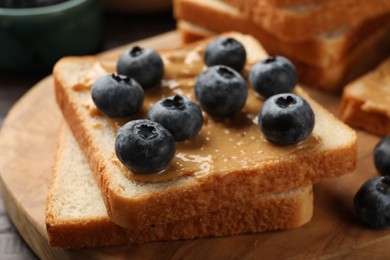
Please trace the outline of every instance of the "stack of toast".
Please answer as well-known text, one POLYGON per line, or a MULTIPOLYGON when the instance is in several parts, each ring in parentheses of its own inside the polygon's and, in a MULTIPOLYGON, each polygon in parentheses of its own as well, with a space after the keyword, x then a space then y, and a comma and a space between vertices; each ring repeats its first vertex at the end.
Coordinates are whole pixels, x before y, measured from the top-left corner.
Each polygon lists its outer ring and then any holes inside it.
POLYGON ((348 84, 343 91, 340 107, 340 118, 346 123, 354 127, 362 129, 374 134, 382 136, 390 135, 390 59, 385 59, 381 64, 371 71, 348 84))
POLYGON ((338 92, 348 82, 371 69, 390 54, 390 49, 386 46, 390 45, 390 2, 386 0, 363 1, 359 0, 292 0, 288 1, 280 0, 174 0, 174 10, 178 29, 181 33, 183 42, 188 42, 226 31, 232 30, 250 34, 257 38, 271 55, 282 55, 288 57, 297 66, 300 81, 307 85, 331 92, 338 92))
MULTIPOLYGON (((164 64, 165 73, 160 86, 147 91, 141 112, 132 118, 110 119, 99 112, 92 101, 90 92, 92 85, 100 76, 115 72, 116 57, 104 59, 97 57, 68 57, 59 61, 54 69, 56 99, 66 121, 61 133, 48 199, 46 214, 47 231, 50 245, 65 247, 92 247, 167 240, 189 239, 213 236, 222 236, 270 230, 296 228, 308 222, 313 214, 312 184, 326 178, 336 177, 354 170, 357 158, 357 144, 355 132, 310 98, 298 85, 294 92, 308 100, 315 114, 316 122, 312 134, 303 142, 290 146, 277 146, 266 141, 255 123, 255 118, 264 101, 250 89, 247 102, 242 112, 223 120, 204 114, 205 123, 198 137, 177 144, 176 155, 167 170, 162 173, 146 175, 136 174, 123 167, 115 155, 114 144, 117 129, 129 120, 137 118, 145 118, 146 111, 157 101, 163 97, 179 94, 194 99, 193 87, 196 78, 206 67, 203 61, 203 53, 211 38, 170 50, 160 51, 164 64)), ((242 43, 248 55, 242 74, 246 79, 252 64, 269 55, 254 37, 231 31, 221 36, 231 37, 242 43)))

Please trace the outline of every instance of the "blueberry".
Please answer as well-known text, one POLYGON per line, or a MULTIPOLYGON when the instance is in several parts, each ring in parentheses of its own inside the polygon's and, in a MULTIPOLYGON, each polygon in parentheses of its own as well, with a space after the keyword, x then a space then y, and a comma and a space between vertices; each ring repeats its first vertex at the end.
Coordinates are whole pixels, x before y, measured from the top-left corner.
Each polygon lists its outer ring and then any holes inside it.
POLYGON ((313 111, 309 104, 304 99, 297 95, 288 93, 285 93, 272 96, 265 101, 259 112, 258 121, 259 128, 261 129, 266 139, 271 142, 280 145, 292 145, 304 140, 311 134, 314 128, 315 118, 313 111))
POLYGON ((230 116, 241 110, 244 106, 248 95, 246 83, 242 76, 235 70, 223 65, 217 65, 208 68, 199 75, 195 84, 195 95, 201 106, 206 112, 213 116, 223 117, 230 116))
POLYGON ((390 176, 378 176, 380 177, 375 177, 365 182, 355 195, 354 200, 354 207, 358 217, 366 223, 373 227, 377 228, 390 227, 390 176))
POLYGON ((97 79, 93 86, 91 91, 92 99, 99 110, 110 118, 130 116, 138 112, 142 105, 144 97, 144 92, 140 85, 135 81, 127 76, 113 74, 111 75, 105 75, 97 79))
POLYGON ((133 78, 146 90, 158 85, 163 76, 164 72, 164 65, 162 60, 159 54, 155 50, 148 48, 144 48, 136 46, 130 50, 123 53, 118 60, 116 68, 118 73, 133 78))
POLYGON ((255 91, 265 98, 278 94, 283 93, 288 93, 292 91, 297 83, 297 74, 295 66, 286 58, 282 56, 274 56, 258 62, 252 66, 249 75, 249 81, 255 91))
POLYGON ((115 149, 118 159, 130 170, 136 173, 156 173, 161 171, 167 167, 173 158, 175 153, 175 142, 173 137, 170 132, 158 123, 147 119, 138 119, 129 122, 119 129, 115 142, 115 149))
POLYGON ((228 66, 238 71, 241 71, 245 64, 246 60, 246 51, 243 45, 238 41, 232 38, 225 38, 221 37, 213 41, 208 44, 205 50, 204 57, 205 62, 207 66, 222 65, 228 66))
POLYGON ((390 136, 387 136, 382 139, 376 146, 374 150, 374 160, 375 166, 378 171, 381 175, 386 175, 390 176, 390 136))
POLYGON ((176 141, 181 141, 189 139, 193 137, 198 134, 203 124, 203 119, 201 110, 199 106, 194 102, 188 98, 177 95, 161 100, 152 106, 148 113, 148 118, 159 123, 163 126, 170 131, 176 141))

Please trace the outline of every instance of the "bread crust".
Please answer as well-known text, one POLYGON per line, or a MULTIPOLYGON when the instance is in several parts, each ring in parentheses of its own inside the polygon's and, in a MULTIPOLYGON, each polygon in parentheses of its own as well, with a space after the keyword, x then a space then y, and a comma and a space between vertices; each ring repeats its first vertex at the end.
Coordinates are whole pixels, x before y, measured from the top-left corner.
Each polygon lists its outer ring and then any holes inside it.
POLYGON ((288 198, 270 199, 261 200, 250 202, 236 209, 231 209, 221 210, 207 214, 177 221, 175 223, 155 225, 144 230, 131 230, 123 228, 111 222, 107 216, 100 218, 75 222, 74 220, 61 222, 49 212, 46 224, 50 246, 70 248, 122 245, 137 243, 143 243, 155 241, 165 241, 211 237, 230 236, 245 233, 256 233, 265 231, 296 228, 302 226, 311 219, 313 201, 311 188, 304 188, 299 194, 293 195, 288 198))
POLYGON ((346 123, 352 126, 380 136, 385 136, 390 134, 390 109, 389 105, 388 92, 390 88, 389 71, 390 73, 390 59, 387 59, 369 73, 359 78, 347 85, 343 92, 340 107, 340 118, 346 123))
MULTIPOLYGON (((72 91, 72 81, 68 78, 73 71, 78 75, 85 73, 82 69, 90 67, 97 60, 91 57, 79 58, 72 57, 61 60, 54 68, 55 83, 57 100, 66 120, 87 158, 100 188, 110 218, 117 224, 130 229, 142 229, 155 224, 172 222, 184 217, 189 217, 213 211, 239 203, 257 195, 285 191, 299 186, 311 184, 325 178, 335 177, 347 173, 355 168, 357 153, 355 132, 342 123, 308 97, 302 93, 312 105, 318 119, 317 131, 321 131, 322 126, 327 129, 326 123, 332 125, 332 131, 344 137, 341 144, 330 142, 330 138, 325 139, 322 148, 309 154, 302 152, 290 157, 279 160, 262 162, 258 168, 247 170, 243 169, 220 176, 215 175, 201 180, 191 177, 184 177, 161 184, 142 184, 142 187, 128 180, 127 184, 140 189, 140 193, 134 197, 126 195, 120 184, 115 182, 117 172, 115 167, 108 157, 101 152, 107 148, 99 146, 99 139, 107 139, 113 142, 115 133, 105 136, 99 131, 94 130, 87 114, 82 111, 82 94, 72 91)), ((225 34, 236 38, 243 42, 253 44, 252 38, 235 33, 225 34)), ((257 45, 250 45, 252 50, 248 50, 252 57, 256 56, 255 50, 257 45)), ((195 45, 207 44, 207 40, 195 45)))
POLYGON ((300 227, 311 219, 313 211, 313 194, 311 185, 306 186, 283 192, 258 197, 239 205, 189 218, 184 218, 172 223, 156 225, 137 231, 125 229, 111 222, 106 212, 102 212, 95 209, 84 210, 91 205, 104 207, 97 185, 93 185, 92 173, 87 164, 79 163, 73 163, 86 160, 67 125, 63 124, 59 136, 57 153, 48 194, 48 201, 46 209, 46 222, 49 244, 54 246, 70 248, 108 246, 166 240, 190 239, 213 236, 224 236, 245 233, 254 233, 269 230, 288 229, 300 227), (72 203, 75 208, 79 207, 80 213, 72 215, 65 211, 72 207, 72 203), (77 198, 71 199, 74 193, 83 198, 81 202, 76 203, 77 198), (71 179, 70 183, 65 183, 64 179, 71 179))

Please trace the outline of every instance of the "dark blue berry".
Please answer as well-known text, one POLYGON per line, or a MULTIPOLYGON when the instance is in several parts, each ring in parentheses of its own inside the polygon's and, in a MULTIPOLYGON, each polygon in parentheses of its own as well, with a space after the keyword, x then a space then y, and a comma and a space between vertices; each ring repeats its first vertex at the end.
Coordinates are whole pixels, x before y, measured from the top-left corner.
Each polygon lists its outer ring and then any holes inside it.
POLYGON ((354 200, 354 204, 355 210, 359 218, 371 226, 377 228, 390 227, 390 176, 378 176, 380 177, 375 177, 365 182, 355 195, 354 200))
POLYGON ((291 92, 297 83, 297 74, 295 66, 287 59, 281 56, 274 56, 258 62, 252 66, 249 75, 249 81, 255 91, 265 98, 278 94, 283 93, 287 93, 291 92))
POLYGON ((258 120, 258 124, 266 139, 271 142, 280 145, 292 145, 304 140, 311 134, 314 128, 315 120, 314 112, 308 103, 298 95, 287 93, 272 96, 265 101, 259 113, 258 120))
POLYGON ((175 142, 173 137, 170 132, 158 123, 147 119, 141 119, 139 120, 134 120, 129 122, 119 129, 115 142, 115 150, 118 158, 126 168, 136 173, 155 173, 164 170, 169 164, 173 158, 175 153, 175 142))
POLYGON ((148 48, 144 48, 137 46, 122 54, 118 60, 116 69, 119 74, 127 75, 129 77, 133 78, 146 90, 158 85, 163 76, 164 72, 164 65, 162 60, 159 54, 155 50, 148 48))
POLYGON ((376 146, 374 150, 374 160, 375 166, 378 171, 381 175, 386 175, 390 176, 390 136, 387 136, 382 139, 376 146))
POLYGON ((244 106, 248 95, 246 83, 242 76, 236 71, 227 66, 217 65, 208 68, 200 74, 195 83, 195 95, 201 106, 206 112, 213 116, 222 117, 230 116, 240 111, 244 106))
POLYGON ((109 117, 113 118, 118 117, 123 117, 132 115, 138 112, 142 105, 144 97, 144 91, 138 83, 132 79, 125 76, 112 74, 114 75, 106 75, 97 79, 92 88, 91 92, 92 98, 95 104, 100 111, 109 117))
POLYGON ((203 119, 201 110, 199 106, 194 102, 188 98, 177 95, 161 100, 152 106, 148 113, 148 118, 159 123, 163 126, 170 131, 176 141, 181 141, 189 139, 193 137, 198 134, 203 124, 203 119))
POLYGON ((232 38, 227 38, 221 37, 213 41, 208 44, 205 50, 204 56, 205 62, 207 66, 222 65, 228 66, 240 72, 244 66, 246 61, 246 51, 243 45, 238 41, 232 38))

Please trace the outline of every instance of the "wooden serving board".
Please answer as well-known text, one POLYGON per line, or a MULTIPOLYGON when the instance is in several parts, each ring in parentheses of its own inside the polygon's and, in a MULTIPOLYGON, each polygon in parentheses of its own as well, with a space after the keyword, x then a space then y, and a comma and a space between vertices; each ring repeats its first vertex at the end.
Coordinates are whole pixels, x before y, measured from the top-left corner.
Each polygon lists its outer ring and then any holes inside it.
MULTIPOLYGON (((5 203, 10 217, 21 234, 37 255, 42 258, 62 259, 109 258, 137 258, 141 259, 152 258, 160 259, 171 258, 212 258, 216 259, 237 258, 259 258, 270 259, 293 258, 365 258, 370 257, 379 258, 387 256, 390 245, 390 230, 372 230, 358 220, 354 212, 352 203, 354 195, 362 183, 369 178, 377 175, 373 165, 372 150, 380 138, 358 131, 359 145, 359 158, 357 169, 352 173, 336 179, 326 180, 316 184, 314 192, 315 200, 314 215, 311 222, 298 229, 257 234, 249 234, 230 237, 168 242, 157 242, 141 245, 87 249, 68 250, 48 247, 45 225, 45 203, 56 146, 56 141, 62 117, 55 102, 52 76, 44 79, 31 89, 13 108, 8 115, 1 130, 0 141, 0 182, 5 203)), ((173 47, 179 43, 177 32, 171 32, 142 42, 143 45, 158 48, 173 47)), ((339 98, 312 90, 308 90, 317 101, 337 115, 339 98)), ((102 55, 116 55, 127 46, 102 55)))

